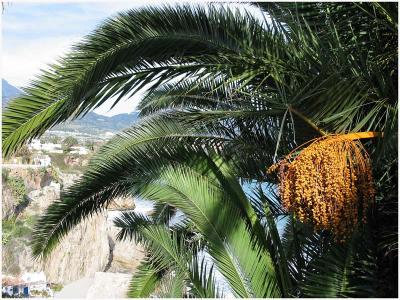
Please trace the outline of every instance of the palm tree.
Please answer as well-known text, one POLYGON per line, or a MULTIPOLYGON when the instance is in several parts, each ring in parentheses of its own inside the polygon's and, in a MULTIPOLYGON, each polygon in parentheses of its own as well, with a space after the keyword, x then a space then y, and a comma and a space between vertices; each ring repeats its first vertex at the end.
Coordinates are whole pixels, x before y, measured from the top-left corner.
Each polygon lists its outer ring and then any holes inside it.
POLYGON ((161 285, 162 295, 219 296, 212 272, 196 260, 201 249, 208 253, 236 296, 242 297, 311 296, 396 296, 397 232, 397 192, 397 4, 384 3, 323 3, 285 4, 258 3, 266 19, 261 20, 245 12, 223 8, 217 5, 150 8, 128 11, 106 21, 62 59, 24 89, 25 94, 9 104, 3 115, 3 153, 8 156, 30 139, 39 136, 55 124, 84 115, 115 95, 115 103, 147 86, 147 95, 140 104, 141 120, 111 140, 92 159, 83 177, 50 206, 37 224, 33 240, 34 255, 45 257, 71 228, 84 218, 106 207, 113 197, 127 195, 140 196, 163 206, 180 210, 186 217, 185 228, 176 228, 133 214, 123 216, 117 223, 122 229, 120 238, 136 237, 145 244, 149 254, 133 281, 131 296, 147 296, 161 285), (319 136, 364 131, 382 132, 384 137, 364 142, 373 160, 377 191, 376 204, 371 210, 367 225, 358 227, 345 243, 337 243, 328 230, 314 232, 311 224, 302 224, 296 216, 284 210, 276 191, 277 178, 265 172, 271 165, 301 144, 319 136), (241 184, 255 183, 257 187, 250 195, 244 192, 241 184), (276 222, 280 217, 285 223, 283 235, 278 233, 276 222), (198 246, 188 241, 188 237, 199 236, 198 246))

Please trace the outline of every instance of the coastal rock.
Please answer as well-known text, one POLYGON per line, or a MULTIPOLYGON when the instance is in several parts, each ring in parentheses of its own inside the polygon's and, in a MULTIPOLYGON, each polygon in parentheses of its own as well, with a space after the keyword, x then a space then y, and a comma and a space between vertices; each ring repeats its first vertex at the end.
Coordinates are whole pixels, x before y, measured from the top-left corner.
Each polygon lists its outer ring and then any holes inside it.
POLYGON ((116 241, 115 238, 119 230, 114 226, 110 228, 110 237, 113 238, 114 245, 113 246, 113 256, 112 261, 110 267, 107 271, 109 272, 126 273, 132 274, 137 268, 142 260, 144 259, 145 255, 143 246, 134 242, 130 240, 120 241, 116 241))
POLYGON ((50 282, 55 282, 64 284, 78 279, 84 277, 94 275, 95 272, 104 269, 108 261, 109 251, 109 244, 107 236, 106 219, 105 214, 99 214, 82 222, 74 228, 56 248, 46 260, 43 265, 44 272, 50 282))
POLYGON ((135 208, 135 202, 133 198, 134 197, 127 197, 120 197, 113 199, 110 203, 107 208, 109 210, 131 210, 135 208))
MULTIPOLYGON (((59 173, 60 183, 53 181, 47 182, 46 186, 31 191, 27 194, 30 203, 18 214, 18 221, 23 223, 24 229, 31 231, 21 236, 10 236, 8 242, 3 245, 2 257, 3 261, 3 274, 8 274, 19 276, 25 273, 45 271, 48 282, 66 284, 85 278, 93 277, 96 272, 102 271, 132 274, 144 257, 144 251, 142 246, 136 244, 132 241, 116 241, 116 235, 119 229, 114 226, 112 221, 114 217, 124 211, 135 208, 134 198, 120 198, 115 200, 110 211, 104 211, 84 220, 72 229, 63 239, 60 244, 56 247, 45 261, 33 260, 30 245, 32 226, 37 218, 44 213, 48 206, 58 199, 62 188, 67 188, 79 178, 79 174, 59 173)), ((3 208, 3 217, 8 211, 12 214, 15 209, 15 200, 10 192, 3 188, 3 200, 6 204, 3 208)))
POLYGON ((58 183, 52 182, 50 185, 40 189, 31 191, 27 196, 30 201, 30 203, 26 208, 23 214, 26 215, 37 215, 43 213, 48 206, 57 199, 59 198, 60 194, 60 184, 58 183))
POLYGON ((2 194, 2 217, 3 219, 7 219, 12 216, 17 205, 11 190, 3 185, 2 194))
POLYGON ((114 273, 96 272, 94 278, 93 283, 90 287, 86 295, 86 299, 101 299, 108 298, 106 299, 115 298, 127 298, 127 294, 129 286, 129 283, 133 275, 118 273, 114 273))

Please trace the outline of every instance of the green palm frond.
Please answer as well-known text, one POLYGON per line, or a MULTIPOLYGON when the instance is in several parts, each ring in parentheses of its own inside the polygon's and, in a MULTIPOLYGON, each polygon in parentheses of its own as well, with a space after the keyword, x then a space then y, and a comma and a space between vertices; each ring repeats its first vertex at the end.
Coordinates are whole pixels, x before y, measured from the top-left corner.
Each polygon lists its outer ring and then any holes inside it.
POLYGON ((153 220, 157 223, 159 223, 169 225, 170 222, 173 217, 176 216, 176 212, 177 212, 175 208, 165 203, 154 203, 153 208, 153 210, 151 214, 153 220))
POLYGON ((47 255, 67 232, 82 219, 91 215, 106 207, 113 197, 128 195, 131 183, 126 177, 137 174, 137 182, 146 182, 148 176, 152 177, 159 168, 175 159, 185 159, 184 152, 189 157, 192 150, 200 147, 192 143, 197 139, 203 139, 208 143, 217 145, 221 139, 207 134, 203 135, 194 134, 194 127, 186 127, 172 118, 151 117, 151 122, 144 120, 106 144, 90 162, 87 171, 81 179, 61 195, 61 200, 50 205, 46 212, 39 220, 35 228, 32 242, 35 256, 47 255), (185 139, 189 140, 186 145, 180 144, 185 139))
POLYGON ((209 109, 215 107, 235 107, 235 99, 233 99, 232 94, 233 90, 229 89, 231 93, 227 95, 229 84, 215 78, 205 77, 207 78, 194 81, 184 80, 174 84, 170 83, 163 84, 144 97, 139 104, 140 115, 149 115, 161 110, 174 108, 197 109, 205 108, 209 109), (229 97, 229 101, 223 101, 229 97))
POLYGON ((75 118, 97 107, 110 97, 118 95, 118 100, 125 95, 131 94, 149 84, 154 88, 160 84, 182 75, 200 78, 205 75, 219 73, 231 74, 231 70, 238 64, 244 64, 241 55, 253 56, 257 52, 263 51, 265 37, 262 33, 260 23, 253 17, 228 10, 215 9, 212 5, 206 9, 200 6, 165 6, 160 8, 148 8, 121 13, 113 18, 109 19, 81 42, 74 46, 73 50, 57 64, 51 66, 51 71, 46 72, 31 83, 30 87, 24 90, 25 95, 14 100, 9 104, 3 115, 3 153, 8 156, 20 145, 26 141, 43 133, 46 129, 71 117, 75 118), (224 65, 217 59, 206 59, 214 56, 229 58, 224 65), (228 55, 235 55, 240 61, 232 62, 228 55), (221 26, 230 30, 220 30, 221 26))
MULTIPOLYGON (((183 230, 175 230, 170 232, 166 227, 149 222, 149 219, 133 212, 128 212, 123 214, 114 221, 115 226, 121 228, 116 238, 121 239, 132 239, 145 245, 153 269, 149 269, 151 274, 138 272, 139 280, 145 280, 147 275, 152 277, 148 279, 154 279, 155 274, 151 272, 157 270, 157 274, 162 277, 162 282, 160 282, 161 295, 171 297, 181 297, 184 293, 184 287, 188 287, 191 293, 195 295, 210 298, 216 297, 218 294, 215 283, 212 278, 213 274, 211 269, 208 273, 204 261, 201 266, 196 266, 198 252, 196 243, 192 244, 189 233, 183 230)), ((136 295, 140 295, 141 289, 140 285, 136 295)), ((135 290, 132 286, 131 291, 135 290)))
POLYGON ((305 51, 292 50, 300 55, 306 54, 314 58, 313 63, 308 59, 303 60, 305 64, 311 63, 309 75, 303 78, 310 81, 306 89, 300 88, 293 90, 315 94, 299 106, 294 106, 315 123, 331 131, 337 132, 348 131, 368 130, 367 124, 375 130, 383 131, 387 123, 380 118, 388 106, 393 107, 397 100, 397 92, 395 87, 397 72, 397 55, 392 51, 396 48, 397 35, 390 30, 397 27, 397 19, 393 19, 388 11, 397 12, 396 3, 383 6, 373 3, 332 3, 328 4, 310 3, 256 3, 278 23, 284 24, 281 29, 289 40, 303 44, 308 41, 305 51), (378 63, 380 57, 385 57, 387 63, 383 65, 378 63), (343 16, 349 16, 348 21, 343 22, 343 16), (313 92, 314 86, 319 88, 313 92), (283 29, 286 25, 287 30, 283 29))
POLYGON ((142 241, 144 244, 152 264, 158 270, 164 273, 160 282, 160 287, 162 295, 168 297, 182 297, 184 292, 184 283, 188 273, 188 267, 186 259, 191 251, 185 246, 185 240, 184 236, 179 236, 174 232, 171 233, 165 226, 153 225, 149 225, 140 229, 142 235, 145 237, 142 241))
POLYGON ((114 220, 114 225, 121 230, 116 235, 117 240, 123 240, 128 239, 133 240, 138 243, 143 241, 143 237, 141 233, 143 229, 147 226, 154 224, 149 218, 142 214, 134 212, 124 212, 114 220))
POLYGON ((304 282, 301 287, 304 296, 309 297, 353 297, 357 295, 359 297, 370 297, 376 294, 374 289, 375 284, 377 267, 376 257, 373 252, 371 247, 367 247, 360 242, 365 240, 365 236, 355 237, 345 245, 337 245, 333 247, 319 258, 314 259, 309 265, 304 282))
POLYGON ((189 272, 191 272, 191 279, 193 283, 189 286, 191 294, 197 298, 222 298, 223 294, 218 290, 216 282, 214 275, 214 271, 213 266, 209 266, 206 261, 204 257, 202 259, 200 263, 197 255, 192 257, 192 259, 190 267, 189 272))
POLYGON ((267 252, 261 247, 254 243, 245 223, 233 207, 228 207, 229 200, 224 200, 220 190, 199 174, 190 169, 176 166, 165 169, 160 180, 155 180, 143 186, 137 191, 137 195, 155 201, 165 201, 178 208, 195 224, 200 233, 207 237, 209 252, 214 259, 220 271, 227 279, 238 296, 252 295, 274 295, 277 291, 273 264, 267 252), (214 215, 218 211, 218 218, 214 215))
POLYGON ((166 270, 172 267, 176 267, 183 272, 187 270, 186 258, 189 249, 186 249, 185 240, 185 236, 178 236, 175 231, 171 233, 165 226, 155 225, 148 225, 141 229, 142 235, 147 238, 142 240, 147 249, 152 249, 148 252, 151 262, 160 270, 166 270))
POLYGON ((155 289, 159 284, 162 277, 162 272, 157 271, 155 267, 153 267, 151 263, 147 261, 142 261, 135 272, 130 283, 127 296, 130 298, 146 298, 150 297, 150 295, 154 293, 155 289))
POLYGON ((277 224, 278 219, 279 215, 273 212, 271 204, 260 185, 255 189, 252 201, 253 206, 257 206, 261 207, 258 210, 260 217, 263 219, 267 233, 268 249, 270 254, 273 259, 275 268, 277 271, 280 277, 279 283, 283 286, 280 288, 288 294, 292 293, 292 278, 290 277, 288 260, 287 260, 285 251, 282 245, 281 238, 278 231, 277 224))

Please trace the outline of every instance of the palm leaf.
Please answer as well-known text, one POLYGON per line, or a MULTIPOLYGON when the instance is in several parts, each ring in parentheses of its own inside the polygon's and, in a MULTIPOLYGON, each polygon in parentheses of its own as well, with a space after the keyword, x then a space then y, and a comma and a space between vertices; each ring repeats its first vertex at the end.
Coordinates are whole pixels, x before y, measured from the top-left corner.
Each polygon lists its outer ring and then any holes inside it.
POLYGON ((217 288, 217 286, 214 275, 214 271, 213 266, 209 267, 206 262, 204 256, 200 263, 196 254, 192 259, 190 267, 189 272, 191 272, 191 279, 193 283, 190 292, 194 297, 199 298, 221 298, 222 295, 217 288))
POLYGON ((376 256, 371 252, 371 247, 366 248, 358 244, 361 238, 354 238, 348 245, 332 247, 327 253, 311 262, 302 287, 302 291, 306 297, 346 297, 359 296, 369 297, 375 295, 374 285, 377 267, 376 262, 376 256))
POLYGON ((161 8, 148 8, 121 13, 114 18, 108 20, 78 44, 74 46, 73 51, 32 82, 31 86, 24 90, 25 95, 10 102, 3 115, 3 153, 8 156, 21 144, 43 133, 46 129, 71 117, 78 117, 97 107, 110 97, 118 95, 118 101, 124 96, 135 92, 150 83, 154 88, 160 84, 180 75, 190 74, 196 77, 225 70, 231 70, 233 66, 220 64, 215 58, 213 63, 205 59, 209 55, 216 55, 241 53, 251 55, 262 43, 261 26, 255 18, 226 10, 216 9, 211 5, 207 10, 201 7, 180 6, 174 7, 165 6, 161 8), (222 31, 218 29, 222 24, 231 29, 222 31), (181 59, 181 65, 176 65, 181 59), (184 62, 187 56, 188 62, 184 62))
POLYGON ((138 190, 137 194, 154 201, 168 201, 172 205, 182 210, 202 234, 208 237, 210 254, 215 260, 221 273, 226 277, 237 294, 243 296, 247 294, 247 288, 255 295, 266 295, 277 292, 274 281, 274 275, 272 263, 268 255, 251 240, 251 236, 248 232, 246 224, 239 217, 233 218, 235 211, 225 205, 221 206, 221 200, 217 200, 219 191, 211 185, 203 182, 202 177, 188 169, 174 168, 169 168, 164 171, 163 180, 167 180, 167 185, 154 181, 143 186, 138 190), (248 278, 250 285, 249 287, 242 277, 243 272, 248 278), (218 219, 213 215, 218 211, 218 219), (271 270, 267 274, 264 270, 271 270), (226 232, 231 228, 230 232, 226 232))
POLYGON ((156 287, 159 283, 162 277, 160 273, 148 262, 141 262, 131 280, 127 296, 131 298, 148 298, 154 291, 156 287))

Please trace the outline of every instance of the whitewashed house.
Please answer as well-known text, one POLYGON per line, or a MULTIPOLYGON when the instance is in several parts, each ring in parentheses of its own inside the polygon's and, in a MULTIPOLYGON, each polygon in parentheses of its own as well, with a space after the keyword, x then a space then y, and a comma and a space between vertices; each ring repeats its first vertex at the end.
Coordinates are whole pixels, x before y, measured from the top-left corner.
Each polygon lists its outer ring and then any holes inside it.
POLYGON ((45 275, 43 271, 42 272, 38 272, 26 273, 20 277, 26 283, 29 288, 29 292, 30 294, 34 291, 42 292, 44 291, 49 294, 53 294, 47 283, 47 280, 45 275))
POLYGON ((33 163, 34 165, 38 165, 44 167, 50 166, 51 164, 51 157, 47 155, 35 155, 33 158, 33 163))
POLYGON ((62 146, 61 144, 45 143, 46 144, 42 144, 42 151, 47 151, 51 153, 63 153, 62 146))
POLYGON ((31 150, 35 150, 40 151, 42 146, 41 145, 43 144, 41 144, 39 139, 33 139, 29 145, 28 148, 31 150))
POLYGON ((42 151, 46 151, 50 153, 63 153, 62 146, 61 144, 48 143, 44 143, 42 144, 39 139, 33 139, 31 143, 29 145, 29 149, 31 150, 42 151))
POLYGON ((69 152, 72 154, 74 154, 85 155, 89 153, 89 152, 87 148, 83 146, 72 146, 71 149, 73 149, 69 152))
POLYGON ((28 298, 36 294, 40 295, 44 292, 50 297, 54 297, 54 293, 51 289, 50 286, 47 282, 44 272, 33 272, 31 273, 26 273, 20 277, 2 276, 2 297, 8 297, 19 298, 21 297, 28 298))
POLYGON ((2 297, 29 297, 29 287, 27 283, 19 277, 6 276, 2 276, 2 297))
POLYGON ((20 157, 16 157, 12 158, 12 159, 11 163, 14 164, 22 164, 22 158, 20 157))

